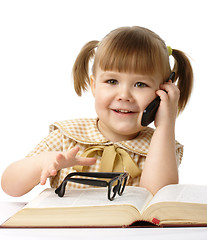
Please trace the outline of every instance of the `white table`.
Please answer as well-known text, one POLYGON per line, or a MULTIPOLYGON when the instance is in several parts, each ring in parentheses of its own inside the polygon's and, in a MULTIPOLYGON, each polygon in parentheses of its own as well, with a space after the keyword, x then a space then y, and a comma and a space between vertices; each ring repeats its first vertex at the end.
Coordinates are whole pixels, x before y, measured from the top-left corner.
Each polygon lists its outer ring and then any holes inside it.
MULTIPOLYGON (((47 240, 64 240, 68 239, 75 240, 98 240, 109 240, 114 239, 122 240, 120 239, 126 240, 130 239, 143 240, 147 239, 150 240, 180 240, 207 240, 207 227, 203 228, 135 228, 131 229, 117 228, 110 228, 100 229, 102 228, 86 229, 31 229, 0 229, 0 240, 12 240, 17 239, 26 240, 30 239, 47 240)), ((0 202, 0 224, 2 223, 17 211, 23 207, 26 203, 18 202, 0 202)))

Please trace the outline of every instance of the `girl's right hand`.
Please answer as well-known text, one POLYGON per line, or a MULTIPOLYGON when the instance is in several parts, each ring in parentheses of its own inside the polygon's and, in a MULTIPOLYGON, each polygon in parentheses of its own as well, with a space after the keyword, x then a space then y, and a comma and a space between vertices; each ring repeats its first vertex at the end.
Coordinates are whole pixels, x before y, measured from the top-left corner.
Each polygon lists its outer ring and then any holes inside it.
POLYGON ((43 164, 42 169, 40 180, 40 184, 43 185, 46 183, 47 178, 51 176, 55 176, 60 169, 70 167, 77 165, 88 166, 95 164, 96 160, 96 158, 92 158, 78 157, 76 156, 79 150, 79 147, 77 146, 66 152, 57 153, 57 152, 51 152, 54 154, 56 153, 56 154, 55 157, 51 157, 51 158, 46 157, 46 158, 43 164))
POLYGON ((155 120, 155 124, 156 128, 161 125, 169 127, 170 126, 172 126, 174 130, 178 109, 178 103, 180 95, 180 91, 178 87, 170 80, 171 81, 165 82, 166 83, 160 85, 160 90, 159 90, 156 92, 159 97, 160 95, 161 100, 160 105, 156 114, 155 120))

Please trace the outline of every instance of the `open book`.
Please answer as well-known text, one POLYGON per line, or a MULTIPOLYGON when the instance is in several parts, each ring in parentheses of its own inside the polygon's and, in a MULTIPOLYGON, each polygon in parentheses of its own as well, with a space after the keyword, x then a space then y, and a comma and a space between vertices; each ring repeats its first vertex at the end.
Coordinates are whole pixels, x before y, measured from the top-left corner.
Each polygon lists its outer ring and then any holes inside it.
POLYGON ((54 189, 46 189, 22 209, 5 222, 1 227, 132 227, 149 224, 157 226, 207 226, 207 186, 185 185, 176 184, 166 186, 158 191, 156 195, 154 196, 144 188, 127 186, 122 196, 117 196, 112 202, 107 199, 107 188, 92 188, 72 190, 68 190, 62 199, 55 194, 54 189))

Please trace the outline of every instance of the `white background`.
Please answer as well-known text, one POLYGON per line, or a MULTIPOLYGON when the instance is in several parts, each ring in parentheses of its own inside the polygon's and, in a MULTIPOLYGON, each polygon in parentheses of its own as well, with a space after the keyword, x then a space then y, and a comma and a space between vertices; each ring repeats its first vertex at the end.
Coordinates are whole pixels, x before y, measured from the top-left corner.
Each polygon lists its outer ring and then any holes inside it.
MULTIPOLYGON (((182 50, 190 55, 192 64, 194 69, 195 81, 192 97, 185 111, 177 118, 176 133, 176 139, 184 145, 184 155, 180 170, 180 183, 207 184, 206 171, 207 167, 206 150, 206 122, 207 118, 206 109, 207 94, 206 89, 207 85, 206 72, 207 41, 206 26, 207 19, 206 10, 206 1, 176 0, 172 1, 152 0, 106 0, 102 1, 94 0, 77 0, 73 1, 55 0, 0 0, 0 141, 0 176, 6 167, 14 161, 23 158, 43 138, 48 134, 48 126, 55 121, 83 117, 95 117, 94 102, 90 92, 81 97, 77 97, 74 92, 71 77, 71 70, 75 59, 80 49, 89 40, 100 40, 110 31, 117 27, 138 25, 149 28, 157 33, 165 40, 166 44, 174 48, 182 50)), ((28 201, 45 187, 38 186, 28 194, 21 198, 14 198, 7 196, 0 188, 0 199, 7 201, 28 201)))

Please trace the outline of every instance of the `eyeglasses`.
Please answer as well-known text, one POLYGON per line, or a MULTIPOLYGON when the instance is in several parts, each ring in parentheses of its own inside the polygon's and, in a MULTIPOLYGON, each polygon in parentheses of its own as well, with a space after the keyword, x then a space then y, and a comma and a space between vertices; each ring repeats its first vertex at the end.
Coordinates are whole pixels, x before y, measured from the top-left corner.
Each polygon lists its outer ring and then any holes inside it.
POLYGON ((114 172, 75 172, 67 175, 61 184, 55 191, 55 192, 59 197, 63 197, 65 193, 65 189, 67 182, 71 182, 94 186, 103 187, 107 187, 108 185, 108 199, 112 201, 115 197, 117 193, 121 196, 123 194, 127 180, 128 176, 127 172, 122 173, 114 172), (111 179, 110 181, 94 179, 84 178, 78 178, 74 176, 97 178, 111 179))

